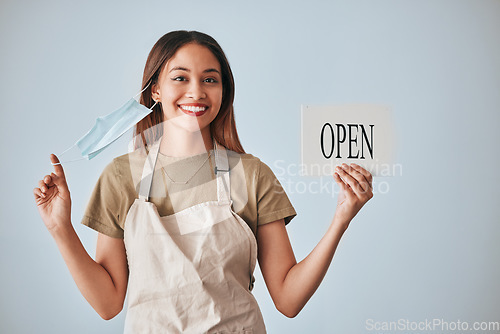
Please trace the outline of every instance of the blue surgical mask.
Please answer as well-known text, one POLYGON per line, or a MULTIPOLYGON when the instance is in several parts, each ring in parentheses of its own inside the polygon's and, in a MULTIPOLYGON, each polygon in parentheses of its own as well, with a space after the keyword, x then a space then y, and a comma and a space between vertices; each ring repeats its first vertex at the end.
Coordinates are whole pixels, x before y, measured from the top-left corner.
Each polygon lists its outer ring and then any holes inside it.
POLYGON ((145 117, 152 112, 153 108, 157 102, 149 109, 134 99, 143 92, 149 85, 149 83, 145 88, 121 107, 109 114, 104 116, 98 117, 94 126, 72 146, 63 152, 61 155, 65 153, 75 146, 79 148, 82 158, 71 160, 66 162, 76 161, 85 159, 89 160, 95 157, 116 140, 145 117))

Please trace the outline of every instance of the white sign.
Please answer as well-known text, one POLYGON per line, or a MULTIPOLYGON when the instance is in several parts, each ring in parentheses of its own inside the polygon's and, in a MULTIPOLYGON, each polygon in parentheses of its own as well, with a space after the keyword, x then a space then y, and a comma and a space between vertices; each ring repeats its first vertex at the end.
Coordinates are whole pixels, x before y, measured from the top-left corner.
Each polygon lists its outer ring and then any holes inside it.
POLYGON ((348 104, 335 106, 301 106, 301 139, 302 175, 313 176, 320 176, 333 175, 335 166, 344 163, 348 164, 355 163, 366 169, 374 176, 394 176, 395 135, 392 118, 391 108, 383 105, 361 104, 348 104))

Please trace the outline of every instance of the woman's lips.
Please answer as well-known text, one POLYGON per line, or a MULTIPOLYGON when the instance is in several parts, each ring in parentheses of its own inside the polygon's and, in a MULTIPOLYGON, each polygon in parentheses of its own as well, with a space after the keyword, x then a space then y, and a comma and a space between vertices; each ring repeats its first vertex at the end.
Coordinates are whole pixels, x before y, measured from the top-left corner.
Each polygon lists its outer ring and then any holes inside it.
POLYGON ((190 104, 186 105, 178 105, 179 109, 184 113, 188 115, 198 117, 203 115, 209 108, 208 106, 199 104, 190 104))

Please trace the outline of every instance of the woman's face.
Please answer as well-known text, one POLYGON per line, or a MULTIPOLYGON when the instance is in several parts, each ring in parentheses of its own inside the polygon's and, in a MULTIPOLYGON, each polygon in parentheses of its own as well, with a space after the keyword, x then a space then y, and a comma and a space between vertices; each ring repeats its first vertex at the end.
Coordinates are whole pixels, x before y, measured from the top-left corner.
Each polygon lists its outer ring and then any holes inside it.
POLYGON ((157 84, 153 85, 152 91, 153 99, 161 103, 165 121, 171 126, 179 127, 190 132, 204 130, 209 125, 219 112, 222 100, 222 81, 220 64, 217 59, 207 47, 194 43, 190 43, 179 48, 172 58, 168 60, 161 72, 157 84))

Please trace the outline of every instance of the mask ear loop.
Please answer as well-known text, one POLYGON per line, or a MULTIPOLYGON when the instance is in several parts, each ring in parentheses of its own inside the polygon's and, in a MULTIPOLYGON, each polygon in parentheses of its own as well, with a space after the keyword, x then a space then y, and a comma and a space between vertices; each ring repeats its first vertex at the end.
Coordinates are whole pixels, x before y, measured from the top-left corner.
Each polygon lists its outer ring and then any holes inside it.
MULTIPOLYGON (((64 163, 76 162, 77 161, 85 160, 84 156, 80 158, 64 161, 64 163)), ((145 91, 150 84, 152 82, 150 81, 141 91, 134 96, 134 99, 145 91)), ((56 156, 58 157, 63 155, 77 145, 75 144, 74 144, 60 154, 56 156)), ((158 102, 159 101, 155 101, 155 102, 151 108, 147 108, 149 109, 153 109, 158 102)), ((57 163, 53 163, 51 162, 52 165, 60 165, 63 163, 61 162, 57 163)))
POLYGON ((134 96, 134 99, 138 96, 144 92, 151 83, 151 80, 141 91, 134 96))
MULTIPOLYGON (((57 157, 61 156, 70 150, 77 145, 75 144, 74 144, 60 154, 58 155, 57 156, 57 157)), ((71 160, 69 160, 63 162, 66 163, 78 161, 86 159, 84 157, 80 158, 71 160)), ((51 161, 51 164, 55 166, 55 165, 59 165, 63 164, 61 162, 57 163, 52 163, 51 161)))
MULTIPOLYGON (((151 80, 144 88, 144 89, 139 92, 139 93, 134 96, 134 99, 145 91, 151 83, 151 80)), ((155 101, 155 103, 151 106, 153 107, 147 108, 151 110, 155 107, 158 102, 159 101, 155 101)))

